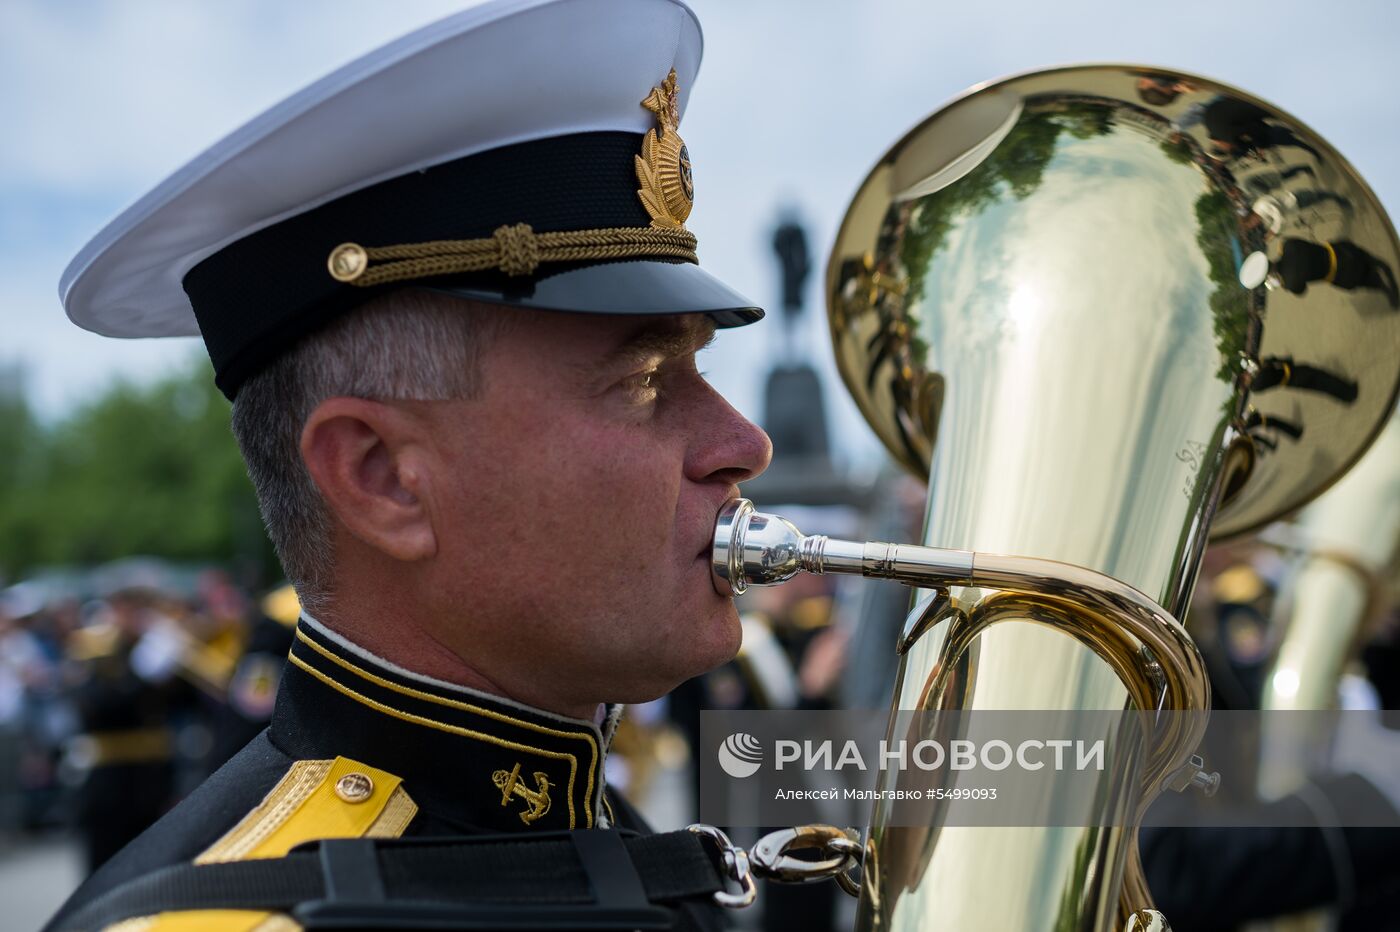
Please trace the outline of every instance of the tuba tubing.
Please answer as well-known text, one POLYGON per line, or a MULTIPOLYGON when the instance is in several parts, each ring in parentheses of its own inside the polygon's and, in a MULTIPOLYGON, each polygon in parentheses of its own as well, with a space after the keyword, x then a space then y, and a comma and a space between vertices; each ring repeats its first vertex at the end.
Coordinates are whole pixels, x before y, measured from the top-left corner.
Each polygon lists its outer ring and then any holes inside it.
MULTIPOLYGON (((1197 714, 1160 716, 1144 768, 1135 825, 1161 790, 1194 787, 1213 796, 1221 775, 1204 771, 1201 759, 1192 755, 1208 725, 1210 694, 1203 658, 1181 623, 1144 594, 1113 578, 1087 568, 1050 560, 876 542, 861 543, 804 534, 781 516, 756 511, 747 498, 728 501, 718 514, 712 551, 712 580, 719 595, 741 595, 749 585, 777 585, 801 573, 850 575, 896 581, 918 588, 990 587, 1007 597, 1028 600, 1027 616, 1034 617, 1033 605, 1063 607, 1044 621, 1088 647, 1116 671, 1138 709, 1197 714)), ((1150 899, 1136 856, 1129 866, 1125 898, 1136 904, 1125 918, 1127 928, 1166 928, 1163 918, 1148 906, 1150 899)), ((963 625, 943 649, 945 676, 972 647, 983 631, 999 619, 986 617, 980 624, 963 625)), ((913 645, 905 634, 901 653, 913 645)), ((922 613, 917 611, 910 615, 911 628, 922 613)), ((935 694, 941 686, 936 679, 928 689, 935 694)))

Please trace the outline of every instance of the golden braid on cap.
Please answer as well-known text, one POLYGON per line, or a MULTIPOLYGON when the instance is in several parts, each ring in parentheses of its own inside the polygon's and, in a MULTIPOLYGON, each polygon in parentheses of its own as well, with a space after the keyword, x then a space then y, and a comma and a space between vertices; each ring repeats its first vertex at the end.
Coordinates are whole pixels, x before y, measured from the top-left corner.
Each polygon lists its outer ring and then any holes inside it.
POLYGON ((695 236, 687 230, 622 227, 572 231, 535 233, 528 223, 498 226, 491 237, 460 240, 443 240, 367 248, 351 242, 336 247, 328 258, 329 273, 338 281, 358 287, 370 287, 386 283, 442 275, 497 269, 511 276, 531 275, 543 263, 658 258, 697 262, 695 236))

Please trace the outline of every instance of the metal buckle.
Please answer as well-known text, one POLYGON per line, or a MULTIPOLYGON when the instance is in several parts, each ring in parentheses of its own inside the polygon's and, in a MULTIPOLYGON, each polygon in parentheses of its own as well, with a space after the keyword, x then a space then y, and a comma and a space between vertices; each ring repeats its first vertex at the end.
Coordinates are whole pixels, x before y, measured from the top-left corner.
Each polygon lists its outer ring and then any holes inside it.
POLYGON ((850 895, 858 897, 860 893, 859 869, 863 858, 863 846, 840 829, 829 825, 807 825, 775 831, 761 838, 749 852, 734 844, 722 830, 710 825, 698 823, 687 827, 689 831, 713 841, 721 854, 727 879, 738 883, 742 891, 738 894, 721 891, 714 894, 715 903, 730 908, 741 908, 752 904, 757 896, 754 875, 782 883, 810 883, 834 878, 840 887, 850 895), (825 856, 818 860, 805 860, 791 856, 789 851, 820 851, 825 856))
POLYGON ((726 833, 712 825, 697 823, 687 826, 687 830, 713 842, 719 851, 726 878, 738 884, 742 892, 736 894, 723 890, 713 893, 714 902, 720 906, 733 909, 748 907, 756 900, 757 889, 752 873, 748 852, 732 843, 726 833))
POLYGON ((863 847, 841 829, 828 825, 805 825, 777 831, 763 837, 753 848, 751 855, 754 871, 760 876, 787 883, 808 883, 834 878, 844 891, 853 896, 859 896, 860 884, 858 876, 851 873, 852 868, 860 868, 863 856, 863 847), (801 850, 818 850, 827 856, 819 860, 806 860, 793 857, 788 852, 801 850))

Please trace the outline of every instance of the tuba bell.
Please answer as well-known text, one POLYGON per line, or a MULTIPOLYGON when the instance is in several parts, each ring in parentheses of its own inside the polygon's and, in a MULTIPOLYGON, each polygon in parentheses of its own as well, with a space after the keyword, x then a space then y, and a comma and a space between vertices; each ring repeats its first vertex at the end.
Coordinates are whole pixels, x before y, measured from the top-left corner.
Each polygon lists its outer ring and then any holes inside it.
MULTIPOLYGON (((897 578, 921 590, 902 636, 893 710, 1119 710, 1207 712, 1210 692, 1198 652, 1177 621, 1184 614, 1208 538, 1250 531, 1302 506, 1345 473, 1385 425, 1400 386, 1400 304, 1394 285, 1400 245, 1383 209, 1350 165, 1303 123, 1267 103, 1215 81, 1178 72, 1127 66, 1082 66, 1035 72, 976 87, 923 121, 881 157, 857 191, 839 230, 826 273, 830 327, 838 368, 860 410, 894 457, 929 485, 922 548, 804 538, 765 515, 722 515, 716 572, 725 584, 774 582, 799 569, 897 578)), ((857 926, 864 929, 1089 930, 1166 929, 1144 882, 1133 825, 1161 789, 1211 784, 1191 758, 1200 730, 1187 728, 1142 749, 1139 793, 1123 793, 1124 773, 1105 773, 1102 791, 1074 825, 979 828, 941 824, 895 826, 877 802, 866 846, 857 926)))

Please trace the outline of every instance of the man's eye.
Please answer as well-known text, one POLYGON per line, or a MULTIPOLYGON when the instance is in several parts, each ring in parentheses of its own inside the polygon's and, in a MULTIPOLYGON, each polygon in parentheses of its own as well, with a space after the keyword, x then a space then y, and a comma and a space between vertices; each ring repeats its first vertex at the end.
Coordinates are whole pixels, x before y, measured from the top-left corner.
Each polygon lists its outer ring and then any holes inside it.
POLYGON ((650 400, 656 396, 659 387, 660 375, 658 370, 652 369, 632 375, 623 381, 622 386, 626 392, 641 400, 650 400))

